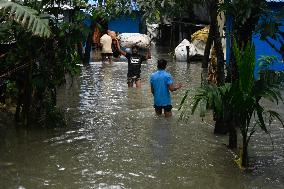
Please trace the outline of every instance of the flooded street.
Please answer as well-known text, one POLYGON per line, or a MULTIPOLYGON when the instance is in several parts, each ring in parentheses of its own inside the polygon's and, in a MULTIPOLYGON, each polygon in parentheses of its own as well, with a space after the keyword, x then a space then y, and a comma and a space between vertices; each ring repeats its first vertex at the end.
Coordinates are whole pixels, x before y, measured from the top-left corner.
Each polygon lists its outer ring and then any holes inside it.
MULTIPOLYGON (((87 66, 83 66, 81 75, 71 83, 69 82, 58 91, 58 103, 67 113, 68 127, 53 130, 35 129, 29 130, 15 129, 10 125, 4 125, 0 131, 0 189, 39 189, 43 188, 60 189, 79 189, 103 188, 118 189, 122 188, 145 189, 258 189, 284 189, 284 130, 278 125, 273 125, 271 134, 274 144, 274 150, 269 136, 263 135, 261 131, 257 132, 250 146, 251 164, 257 168, 251 173, 243 173, 234 163, 234 154, 226 148, 228 137, 213 135, 212 118, 209 113, 202 121, 198 114, 191 116, 188 122, 180 121, 178 109, 181 99, 187 88, 195 88, 200 86, 201 74, 201 63, 193 63, 189 65, 183 62, 172 62, 172 58, 168 53, 167 49, 152 49, 152 59, 142 66, 142 89, 127 88, 127 62, 116 62, 112 65, 104 65, 100 62, 92 62, 87 66), (167 119, 155 116, 149 82, 149 76, 156 68, 156 60, 162 57, 170 61, 167 69, 173 76, 175 81, 183 83, 185 87, 181 90, 172 93, 173 103, 173 118, 167 119)), ((283 104, 278 108, 284 117, 283 104)))

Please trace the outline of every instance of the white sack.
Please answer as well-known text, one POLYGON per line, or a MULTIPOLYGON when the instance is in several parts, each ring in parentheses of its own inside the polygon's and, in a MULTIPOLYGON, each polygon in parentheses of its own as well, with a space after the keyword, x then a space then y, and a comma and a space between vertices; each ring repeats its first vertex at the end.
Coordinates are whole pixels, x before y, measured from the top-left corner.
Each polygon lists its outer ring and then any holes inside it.
POLYGON ((184 39, 175 49, 175 54, 176 60, 181 61, 187 61, 187 53, 186 46, 189 46, 189 57, 191 57, 195 55, 196 55, 196 50, 193 44, 192 44, 186 39, 184 39))
POLYGON ((151 43, 150 37, 144 34, 136 33, 123 33, 119 35, 118 38, 120 41, 120 43, 121 47, 126 48, 130 48, 134 45, 136 45, 141 48, 149 48, 151 43))

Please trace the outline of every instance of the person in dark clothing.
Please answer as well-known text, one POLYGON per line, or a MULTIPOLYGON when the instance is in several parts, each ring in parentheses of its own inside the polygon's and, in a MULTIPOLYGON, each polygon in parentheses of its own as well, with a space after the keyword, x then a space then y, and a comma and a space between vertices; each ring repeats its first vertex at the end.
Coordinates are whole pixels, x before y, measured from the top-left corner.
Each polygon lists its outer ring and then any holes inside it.
POLYGON ((143 61, 147 61, 146 60, 151 58, 151 55, 149 49, 148 50, 146 56, 142 55, 138 53, 139 49, 138 46, 132 46, 132 53, 125 52, 121 50, 119 44, 118 46, 119 52, 123 55, 128 59, 128 68, 127 79, 128 87, 133 87, 133 86, 135 82, 136 88, 140 88, 141 86, 141 80, 140 76, 141 70, 141 65, 143 61))
POLYGON ((112 39, 112 45, 113 57, 115 58, 119 58, 120 54, 121 55, 119 50, 118 47, 119 43, 117 39, 112 39))

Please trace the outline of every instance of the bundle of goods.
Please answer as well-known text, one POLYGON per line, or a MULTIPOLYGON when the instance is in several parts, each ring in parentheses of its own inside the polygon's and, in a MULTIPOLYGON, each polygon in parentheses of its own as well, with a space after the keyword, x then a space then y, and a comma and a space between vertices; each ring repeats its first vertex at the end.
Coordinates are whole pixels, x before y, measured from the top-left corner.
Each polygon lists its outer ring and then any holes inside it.
POLYGON ((136 33, 120 33, 117 38, 119 39, 121 47, 126 48, 130 48, 135 45, 139 47, 139 48, 146 49, 150 47, 151 43, 150 37, 144 34, 136 33))
POLYGON ((196 51, 196 55, 202 55, 203 57, 204 53, 206 44, 209 32, 209 27, 209 26, 202 29, 197 31, 191 35, 192 43, 195 47, 196 51))
MULTIPOLYGON (((199 30, 191 35, 192 42, 190 43, 188 40, 184 39, 175 49, 175 54, 176 60, 181 61, 187 61, 187 55, 186 46, 189 46, 189 58, 196 56, 204 56, 204 53, 206 44, 208 37, 210 27, 208 26, 204 28, 200 30, 199 30)), ((226 45, 225 40, 226 39, 222 38, 222 45, 224 54, 224 58, 227 58, 225 57, 226 53, 226 45)))

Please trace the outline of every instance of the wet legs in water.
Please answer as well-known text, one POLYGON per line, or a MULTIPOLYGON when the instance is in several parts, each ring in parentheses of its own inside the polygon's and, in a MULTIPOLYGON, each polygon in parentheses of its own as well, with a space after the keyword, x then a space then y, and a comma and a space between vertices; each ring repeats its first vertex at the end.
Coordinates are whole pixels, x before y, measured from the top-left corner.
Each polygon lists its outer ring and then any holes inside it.
MULTIPOLYGON (((141 80, 139 79, 135 81, 136 88, 141 88, 141 80)), ((134 82, 128 82, 128 87, 130 87, 130 88, 134 86, 134 82)))
MULTIPOLYGON (((172 116, 172 112, 170 111, 164 111, 164 114, 166 118, 171 117, 172 116)), ((161 116, 162 114, 162 109, 155 109, 156 115, 161 116)))
POLYGON ((112 56, 110 56, 102 55, 102 63, 105 63, 107 60, 109 64, 112 64, 112 56))

